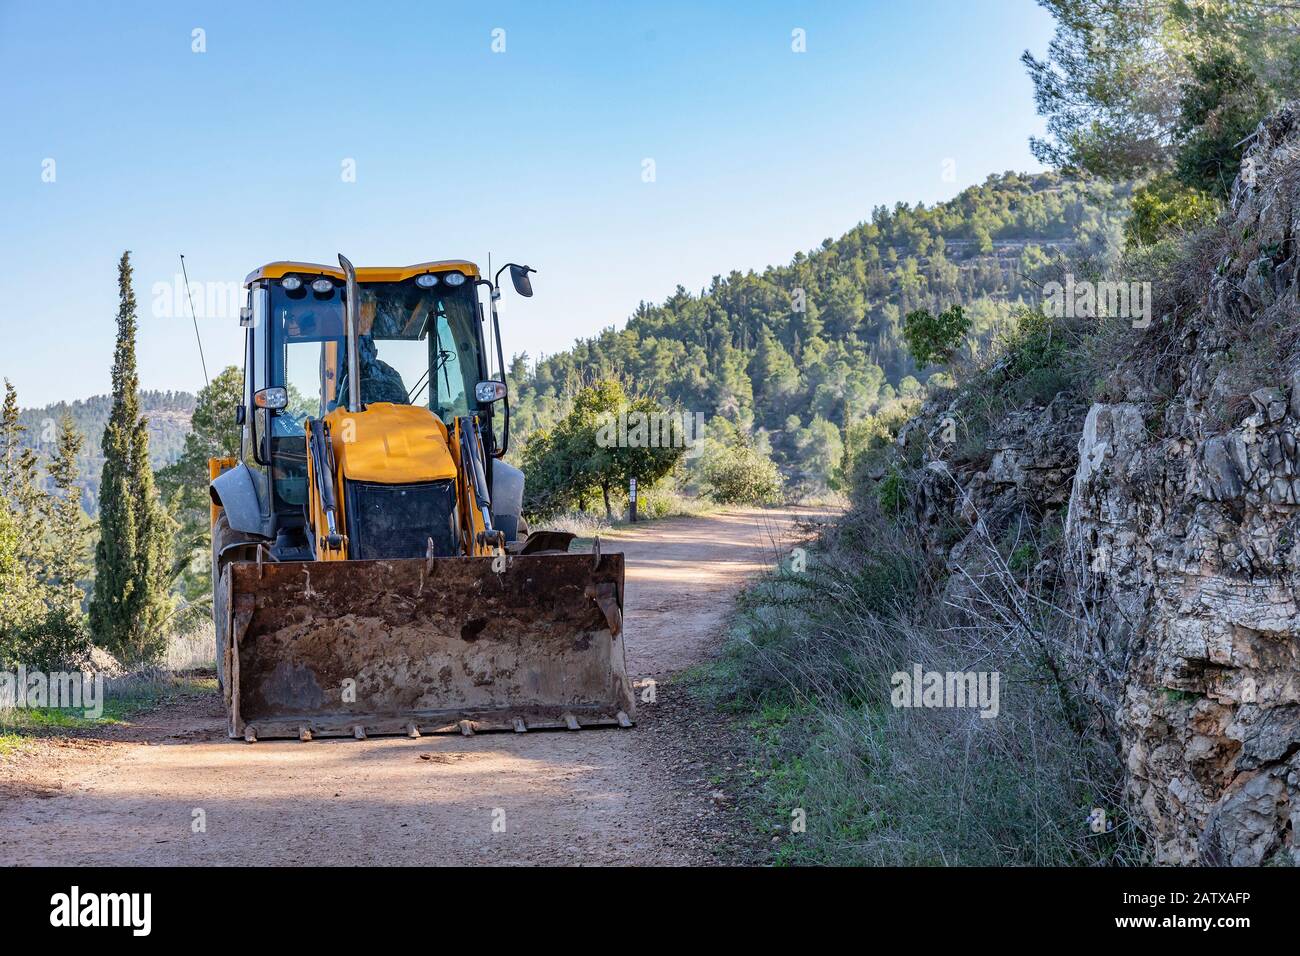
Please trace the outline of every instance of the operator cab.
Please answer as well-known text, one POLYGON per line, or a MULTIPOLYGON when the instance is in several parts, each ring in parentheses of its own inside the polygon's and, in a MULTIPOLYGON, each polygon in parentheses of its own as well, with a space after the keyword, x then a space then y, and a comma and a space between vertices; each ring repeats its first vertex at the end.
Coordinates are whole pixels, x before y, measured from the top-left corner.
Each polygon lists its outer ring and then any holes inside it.
MULTIPOLYGON (((304 509, 308 498, 306 421, 347 405, 349 391, 345 310, 346 282, 339 268, 281 261, 259 268, 246 279, 251 304, 246 321, 245 397, 244 445, 264 509, 270 509, 276 531, 273 555, 283 561, 309 558, 304 509), (284 394, 268 402, 266 389, 284 389, 284 394)), ((477 266, 465 261, 445 261, 397 269, 357 269, 359 394, 362 406, 384 402, 428 408, 449 427, 457 416, 479 414, 489 471, 498 443, 492 424, 493 404, 476 399, 475 384, 487 378, 477 266)))

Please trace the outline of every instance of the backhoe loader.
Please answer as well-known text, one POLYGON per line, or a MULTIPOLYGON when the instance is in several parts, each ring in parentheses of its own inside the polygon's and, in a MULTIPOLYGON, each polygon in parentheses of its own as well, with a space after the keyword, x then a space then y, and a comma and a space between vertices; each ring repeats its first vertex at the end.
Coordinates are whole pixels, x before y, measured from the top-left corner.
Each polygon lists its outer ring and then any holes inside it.
POLYGON ((530 268, 510 263, 489 280, 469 261, 449 260, 395 268, 356 268, 341 254, 338 267, 285 261, 263 265, 246 278, 244 396, 236 417, 243 430, 239 457, 211 460, 213 602, 218 676, 232 738, 259 739, 513 730, 634 724, 634 705, 623 645, 623 555, 568 552, 571 534, 528 530, 521 516, 524 474, 503 460, 509 442, 509 406, 498 317, 501 273, 509 270, 517 294, 532 296, 530 268))

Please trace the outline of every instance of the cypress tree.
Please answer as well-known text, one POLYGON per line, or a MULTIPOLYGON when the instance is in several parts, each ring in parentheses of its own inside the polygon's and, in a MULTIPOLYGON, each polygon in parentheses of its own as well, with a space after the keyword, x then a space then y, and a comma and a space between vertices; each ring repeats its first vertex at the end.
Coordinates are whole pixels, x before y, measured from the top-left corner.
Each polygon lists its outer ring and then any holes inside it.
POLYGON ((166 647, 165 623, 170 613, 169 588, 171 522, 158 497, 149 460, 146 420, 140 415, 135 350, 137 311, 129 252, 124 252, 119 263, 119 295, 118 330, 112 375, 113 406, 101 443, 105 460, 100 485, 100 539, 95 552, 95 582, 90 608, 90 625, 97 642, 131 664, 158 661, 166 647))

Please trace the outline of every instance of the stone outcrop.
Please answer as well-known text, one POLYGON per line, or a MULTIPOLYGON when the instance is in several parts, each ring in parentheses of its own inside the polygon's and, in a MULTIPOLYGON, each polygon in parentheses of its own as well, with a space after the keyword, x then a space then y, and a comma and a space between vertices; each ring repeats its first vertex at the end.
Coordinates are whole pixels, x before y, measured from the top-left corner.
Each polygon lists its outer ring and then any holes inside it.
POLYGON ((942 557, 950 572, 940 599, 960 606, 963 571, 990 559, 986 543, 1064 521, 1063 538, 1041 559, 1078 630, 1068 650, 1098 664, 1081 686, 1125 766, 1126 809, 1159 864, 1256 865, 1276 859, 1300 860, 1300 511, 1300 108, 1274 114, 1255 134, 1225 216, 1156 294, 1159 320, 1140 332, 1118 363, 1108 402, 1087 406, 1063 392, 1051 401, 1014 409, 991 422, 988 435, 962 443, 963 406, 972 388, 995 388, 1006 370, 995 365, 967 390, 927 404, 897 437, 901 454, 912 466, 910 503, 931 554, 942 557))
POLYGON ((1165 320, 1164 381, 1124 402, 1093 405, 1084 422, 1069 507, 1066 553, 1086 555, 1079 569, 1098 598, 1094 608, 1110 646, 1119 650, 1125 673, 1117 716, 1132 810, 1151 841, 1157 863, 1256 865, 1283 853, 1300 862, 1295 836, 1300 819, 1300 386, 1300 311, 1296 239, 1300 232, 1300 113, 1286 109, 1262 126, 1247 154, 1203 296, 1165 320))

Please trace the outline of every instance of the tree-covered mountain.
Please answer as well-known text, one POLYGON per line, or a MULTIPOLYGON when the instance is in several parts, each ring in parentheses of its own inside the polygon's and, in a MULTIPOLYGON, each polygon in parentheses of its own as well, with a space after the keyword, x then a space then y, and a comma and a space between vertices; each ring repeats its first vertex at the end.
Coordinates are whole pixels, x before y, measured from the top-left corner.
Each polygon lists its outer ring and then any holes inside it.
POLYGON ((935 206, 901 204, 873 209, 870 221, 808 253, 797 253, 789 265, 716 277, 697 296, 680 287, 660 305, 641 303, 622 329, 611 327, 563 352, 530 364, 528 355, 515 356, 511 369, 513 426, 523 445, 530 433, 558 421, 580 384, 612 375, 641 392, 705 415, 708 428, 747 433, 778 462, 800 491, 816 492, 836 485, 846 444, 851 448, 874 414, 901 398, 920 395, 932 369, 917 369, 903 346, 902 323, 909 311, 961 303, 972 320, 972 344, 986 340, 1016 306, 1033 303, 1048 271, 1066 255, 1106 255, 1118 245, 1129 189, 1097 181, 1074 179, 1059 173, 1019 174, 1008 171, 935 206))
MULTIPOLYGON (((861 445, 874 417, 901 399, 919 396, 934 369, 917 369, 902 343, 903 318, 912 310, 962 304, 972 320, 972 341, 985 341, 1017 305, 1032 303, 1045 276, 1066 254, 1105 254, 1117 244, 1129 189, 1051 172, 1028 175, 1008 172, 934 206, 900 204, 874 209, 869 221, 782 266, 717 277, 697 295, 680 287, 662 304, 641 303, 621 330, 612 326, 562 352, 531 363, 527 355, 517 355, 511 365, 513 445, 520 451, 532 432, 555 424, 568 410, 578 387, 602 377, 620 378, 634 394, 645 394, 705 416, 706 427, 715 434, 743 433, 779 464, 797 490, 817 492, 837 484, 845 452, 861 445)), ((102 457, 99 446, 112 403, 107 395, 22 411, 23 443, 47 458, 65 411, 86 439, 78 480, 87 512, 95 514, 102 457)), ((149 423, 151 460, 156 469, 175 462, 181 453, 194 408, 195 396, 184 392, 141 391, 141 408, 149 423)))
MULTIPOLYGON (((78 477, 75 484, 82 489, 82 502, 88 514, 97 513, 98 489, 104 460, 101 449, 101 440, 112 408, 112 398, 108 395, 98 395, 84 400, 54 403, 43 407, 23 409, 18 418, 25 430, 19 442, 21 446, 33 449, 44 462, 49 460, 55 450, 60 421, 65 413, 71 417, 76 428, 85 438, 84 450, 78 457, 78 477)), ((150 460, 155 469, 172 463, 179 457, 190 429, 196 396, 187 392, 140 390, 140 407, 148 422, 150 460)))

